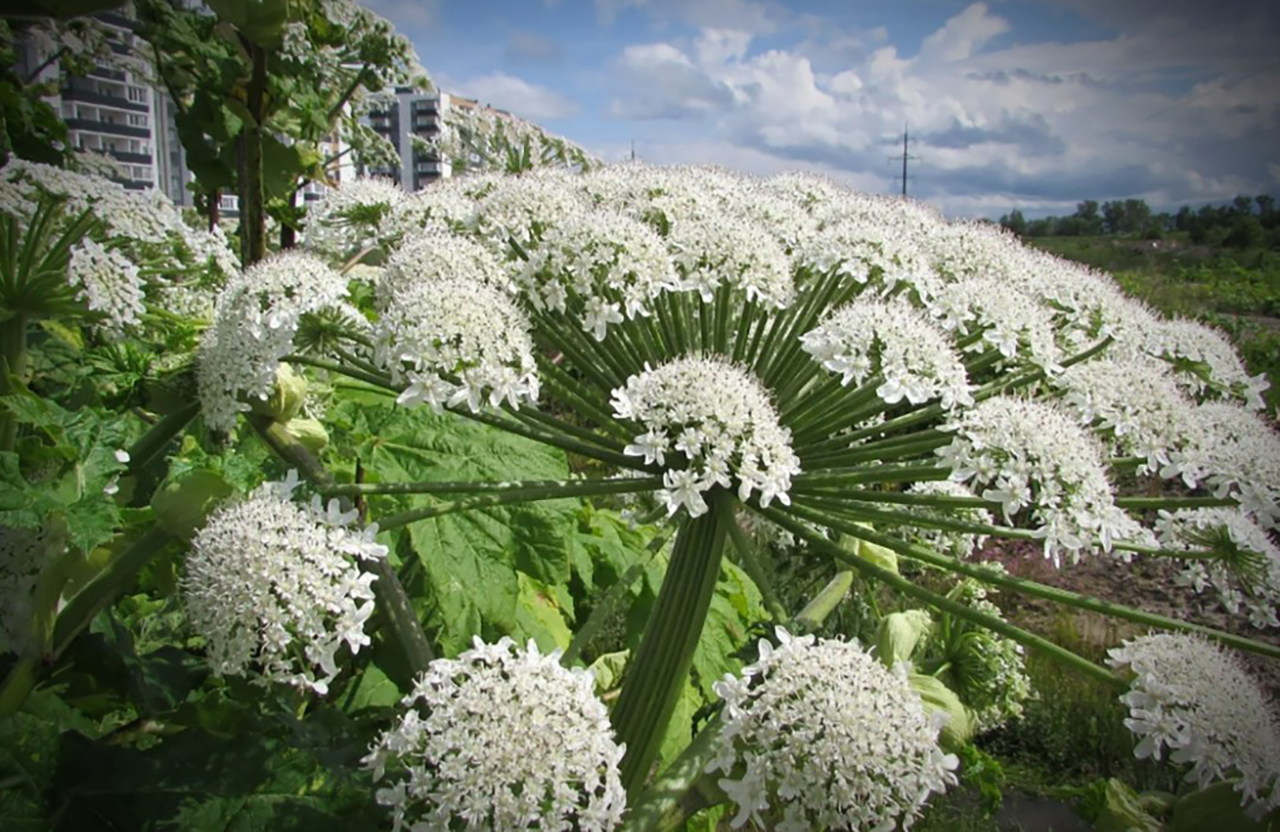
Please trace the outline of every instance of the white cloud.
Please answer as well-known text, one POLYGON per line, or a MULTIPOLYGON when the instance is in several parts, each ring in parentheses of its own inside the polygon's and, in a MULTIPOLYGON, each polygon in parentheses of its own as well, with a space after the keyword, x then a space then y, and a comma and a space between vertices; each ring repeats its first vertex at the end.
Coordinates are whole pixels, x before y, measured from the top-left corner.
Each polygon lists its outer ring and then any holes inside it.
POLYGON ((571 117, 579 110, 574 100, 545 87, 499 71, 456 83, 450 90, 498 108, 507 110, 521 117, 537 122, 571 117))
MULTIPOLYGON (((1079 198, 1145 197, 1158 204, 1215 200, 1264 189, 1277 166, 1266 162, 1280 136, 1280 87, 1274 62, 1241 75, 1224 52, 1227 29, 1210 33, 1217 42, 1190 54, 1161 50, 1155 36, 1176 29, 1170 18, 1155 26, 1079 43, 1039 43, 990 48, 995 39, 1018 32, 981 2, 962 10, 925 38, 917 55, 905 56, 892 44, 868 50, 877 40, 830 25, 825 39, 817 33, 787 49, 751 50, 756 41, 744 30, 705 29, 691 44, 677 40, 628 47, 618 62, 620 88, 611 112, 622 118, 698 116, 710 122, 714 142, 771 160, 857 171, 878 181, 893 175, 887 157, 898 151, 904 121, 916 140, 912 187, 950 211, 977 212, 1013 206, 1072 208, 1079 198), (818 58, 836 72, 815 71, 818 58)), ((1258 32, 1239 32, 1245 43, 1257 42, 1258 32)), ((805 29, 822 32, 816 21, 806 18, 805 29)), ((690 142, 668 139, 686 149, 690 142)))
POLYGON ((1011 26, 1004 19, 991 15, 985 3, 975 3, 951 19, 942 27, 928 36, 923 42, 920 52, 920 58, 950 62, 968 59, 994 38, 1009 31, 1011 26))
POLYGON ((1274 163, 1267 163, 1267 170, 1271 178, 1275 183, 1280 184, 1280 164, 1274 163))

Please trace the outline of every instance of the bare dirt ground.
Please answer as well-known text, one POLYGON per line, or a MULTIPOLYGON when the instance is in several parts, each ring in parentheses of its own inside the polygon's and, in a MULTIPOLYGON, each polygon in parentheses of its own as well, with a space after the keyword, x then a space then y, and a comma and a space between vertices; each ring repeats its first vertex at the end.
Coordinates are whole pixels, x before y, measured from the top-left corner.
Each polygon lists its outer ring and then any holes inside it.
MULTIPOLYGON (((1003 541, 991 544, 982 557, 1000 560, 1014 575, 1086 595, 1226 631, 1244 637, 1280 646, 1280 629, 1257 630, 1242 616, 1230 615, 1218 605, 1211 590, 1198 597, 1191 588, 1177 586, 1175 578, 1179 570, 1173 561, 1161 558, 1136 556, 1127 564, 1102 554, 1073 565, 1064 563, 1060 571, 1044 558, 1038 543, 1020 541, 1003 541)), ((1144 633, 1147 628, 1137 624, 1027 596, 1004 590, 995 599, 1010 620, 1051 639, 1065 616, 1084 642, 1101 646, 1115 646, 1123 639, 1144 633)), ((1280 713, 1280 660, 1236 650, 1236 654, 1269 693, 1276 710, 1280 713)))

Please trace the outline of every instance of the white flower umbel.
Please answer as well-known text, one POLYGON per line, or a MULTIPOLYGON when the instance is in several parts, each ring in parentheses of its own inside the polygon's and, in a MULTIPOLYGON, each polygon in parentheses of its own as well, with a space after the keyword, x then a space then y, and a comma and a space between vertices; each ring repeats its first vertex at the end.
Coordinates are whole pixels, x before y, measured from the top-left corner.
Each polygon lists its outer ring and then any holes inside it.
POLYGON ((377 325, 377 360, 391 371, 393 379, 409 382, 397 402, 410 406, 426 403, 437 409, 466 403, 474 413, 486 402, 496 408, 505 401, 514 407, 537 400, 539 386, 529 322, 523 312, 494 282, 503 279, 496 263, 483 249, 464 239, 447 234, 433 235, 423 246, 412 242, 398 251, 377 287, 376 304, 381 317, 377 325))
POLYGON ((697 292, 705 304, 713 301, 718 288, 723 284, 744 293, 748 299, 775 309, 786 308, 795 297, 788 258, 779 244, 746 220, 723 214, 678 221, 673 224, 667 241, 679 273, 681 290, 697 292))
POLYGON ((291 352, 301 317, 307 314, 334 307, 346 310, 347 280, 313 255, 293 251, 274 255, 231 279, 219 297, 212 325, 203 334, 197 357, 197 385, 206 424, 215 430, 232 431, 238 413, 250 409, 240 398, 255 396, 264 399, 272 392, 278 361, 291 352))
POLYGON ((143 282, 135 264, 117 250, 107 248, 87 238, 71 250, 68 278, 69 284, 79 289, 79 296, 86 301, 89 310, 103 315, 102 327, 110 333, 119 334, 140 322, 140 316, 145 312, 143 282))
POLYGON ((1203 508, 1160 512, 1155 526, 1161 546, 1172 549, 1212 550, 1219 558, 1206 562, 1197 560, 1189 561, 1179 578, 1179 583, 1191 587, 1199 594, 1212 585, 1222 606, 1233 615, 1243 613, 1255 628, 1280 627, 1277 609, 1280 604, 1280 551, 1264 530, 1238 510, 1225 508, 1203 508))
POLYGON ((1182 451, 1170 453, 1170 464, 1163 474, 1167 476, 1181 476, 1189 487, 1198 483, 1208 486, 1219 497, 1234 497, 1245 514, 1267 529, 1280 528, 1280 434, 1257 414, 1241 405, 1215 401, 1189 411, 1191 442, 1182 451))
POLYGON ((338 652, 344 642, 353 654, 371 642, 363 627, 374 609, 373 574, 360 572, 357 561, 386 557, 387 547, 375 542, 376 524, 363 529, 347 528, 357 517, 357 512, 340 513, 335 499, 323 507, 318 496, 307 506, 289 500, 298 483, 295 471, 282 483, 264 483, 246 499, 217 510, 193 538, 181 587, 191 629, 206 639, 209 660, 217 674, 253 674, 261 683, 278 682, 326 694, 329 682, 339 674, 338 652))
POLYGON ((415 233, 429 228, 457 231, 467 226, 474 211, 474 201, 463 191, 463 184, 466 180, 447 179, 434 182, 428 186, 411 193, 395 204, 380 226, 378 232, 380 238, 391 241, 412 239, 415 233))
POLYGON ((761 639, 758 659, 737 677, 727 675, 713 687, 724 701, 724 728, 707 771, 726 773, 718 783, 738 809, 731 826, 738 829, 751 820, 759 827, 797 832, 825 828, 880 830, 911 827, 931 793, 944 791, 955 779, 956 758, 937 747, 940 724, 926 710, 907 682, 904 662, 894 673, 854 643, 793 636, 778 627, 778 647, 761 639))
POLYGON ((841 375, 841 385, 860 384, 874 376, 880 377, 875 395, 888 404, 896 404, 904 399, 913 404, 920 404, 939 397, 944 410, 973 404, 964 366, 948 340, 923 314, 900 301, 880 301, 858 298, 826 315, 820 326, 802 336, 802 348, 827 370, 841 375))
POLYGON ((592 333, 597 340, 603 340, 609 324, 619 323, 624 319, 651 315, 653 300, 662 292, 675 290, 680 284, 664 242, 650 227, 632 218, 606 210, 571 215, 546 231, 541 244, 524 263, 513 261, 518 286, 535 309, 565 313, 571 292, 578 297, 574 312, 579 315, 583 329, 592 333))
POLYGON ((1262 691, 1234 656, 1207 640, 1184 634, 1159 633, 1135 638, 1109 651, 1109 663, 1116 668, 1127 666, 1134 675, 1129 692, 1120 697, 1131 713, 1125 724, 1139 739, 1134 754, 1139 759, 1152 758, 1159 761, 1166 749, 1173 764, 1191 764, 1186 779, 1203 788, 1217 781, 1231 781, 1247 813, 1256 818, 1280 806, 1280 726, 1262 691))
POLYGON ((1188 415, 1196 406, 1178 388, 1163 362, 1139 356, 1128 358, 1120 356, 1083 362, 1069 368, 1053 380, 1054 385, 1065 390, 1063 401, 1077 416, 1080 423, 1103 433, 1116 455, 1142 457, 1147 461, 1137 470, 1141 474, 1158 473, 1170 464, 1170 453, 1185 446, 1191 441, 1192 431, 1188 415))
POLYGON ((970 351, 997 350, 1005 361, 1025 360, 1055 372, 1060 355, 1053 338, 1053 320, 1049 309, 1015 287, 984 277, 966 277, 940 286, 925 302, 931 315, 937 319, 942 328, 960 338, 979 331, 982 337, 969 347, 970 351))
POLYGON ((1059 565, 1061 548, 1069 552, 1074 563, 1097 542, 1110 552, 1112 539, 1135 536, 1137 524, 1115 506, 1099 442, 1064 413, 1046 403, 996 396, 959 415, 954 424, 958 434, 951 444, 937 452, 953 471, 951 478, 959 482, 972 481, 970 487, 985 500, 1001 503, 1006 521, 1027 507, 1044 541, 1045 555, 1059 565))
POLYGON ((497 253, 505 256, 510 249, 510 240, 527 249, 536 245, 545 230, 587 209, 583 199, 574 189, 576 175, 554 169, 545 169, 518 176, 509 176, 494 180, 494 186, 478 202, 471 221, 478 236, 497 253))
POLYGON ((767 507, 774 498, 787 505, 792 476, 800 472, 798 459, 790 445, 790 431, 782 426, 763 386, 747 371, 720 358, 684 357, 630 377, 624 387, 613 390, 611 403, 617 417, 638 422, 644 429, 625 450, 628 455, 643 456, 646 463, 667 467, 661 495, 672 515, 683 505, 694 518, 709 510, 702 495, 717 485, 729 488, 735 481, 740 499, 747 500, 754 489, 760 491, 760 504, 767 507))
POLYGON ((335 188, 327 189, 321 199, 309 205, 303 237, 306 247, 327 258, 342 260, 365 248, 375 247, 382 243, 380 231, 384 221, 407 195, 399 185, 388 179, 361 177, 335 188))
POLYGON ((543 656, 532 639, 522 651, 508 637, 489 646, 476 637, 473 648, 454 658, 433 661, 401 703, 408 711, 393 728, 381 735, 363 762, 373 771, 374 782, 394 781, 376 792, 376 801, 394 811, 393 831, 462 828, 478 830, 553 829, 610 830, 620 825, 626 798, 617 770, 625 748, 616 744, 605 706, 595 695, 592 673, 561 666, 558 651, 543 656))
POLYGON ((1270 385, 1264 373, 1249 376, 1241 359, 1226 337, 1218 331, 1201 323, 1184 319, 1174 319, 1162 322, 1148 333, 1144 348, 1152 355, 1166 360, 1174 367, 1179 383, 1199 398, 1223 397, 1239 401, 1252 409, 1264 409, 1262 394, 1270 385))

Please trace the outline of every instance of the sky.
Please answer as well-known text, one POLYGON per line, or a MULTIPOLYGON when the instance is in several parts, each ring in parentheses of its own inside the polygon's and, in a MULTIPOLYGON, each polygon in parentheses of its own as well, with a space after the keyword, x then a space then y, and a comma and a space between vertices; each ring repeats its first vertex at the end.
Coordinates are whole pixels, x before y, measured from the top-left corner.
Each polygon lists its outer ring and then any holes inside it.
POLYGON ((635 155, 654 164, 711 163, 759 175, 797 169, 820 172, 860 191, 898 193, 904 128, 909 134, 908 192, 954 216, 996 217, 1015 208, 1030 216, 1072 213, 1079 200, 1141 198, 1160 209, 1280 190, 1280 4, 1270 0, 1037 0, 787 0, 363 0, 410 38, 437 87, 512 111, 612 162, 635 155))

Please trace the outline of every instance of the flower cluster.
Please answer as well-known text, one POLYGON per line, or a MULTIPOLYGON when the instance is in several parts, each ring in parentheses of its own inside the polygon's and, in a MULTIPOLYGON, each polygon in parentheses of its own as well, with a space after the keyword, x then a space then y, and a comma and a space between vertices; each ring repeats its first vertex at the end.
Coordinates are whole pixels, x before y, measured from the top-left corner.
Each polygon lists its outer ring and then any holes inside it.
POLYGON ((637 422, 646 429, 624 448, 627 455, 642 456, 646 464, 666 467, 661 495, 672 515, 683 505, 694 518, 709 510, 702 495, 715 486, 730 487, 736 478, 739 498, 746 501, 754 490, 760 490, 760 504, 767 507, 774 498, 787 505, 792 476, 800 472, 798 459, 790 446, 790 432, 779 425, 777 416, 763 386, 748 372, 722 359, 690 357, 677 359, 629 378, 625 386, 614 390, 611 401, 616 417, 637 422), (667 454, 676 457, 668 467, 667 454))
POLYGON ((1224 402, 1212 402, 1200 406, 1186 414, 1191 422, 1189 429, 1191 440, 1183 449, 1170 454, 1170 463, 1162 474, 1167 477, 1180 476, 1189 487, 1198 484, 1211 488, 1217 497, 1233 497, 1246 515, 1268 530, 1280 527, 1280 436, 1270 424, 1241 405, 1224 402))
POLYGON ((724 701, 724 728, 707 771, 727 774, 718 783, 739 809, 731 824, 737 829, 749 820, 773 828, 798 832, 818 828, 874 829, 909 828, 931 793, 944 791, 955 779, 956 757, 943 753, 936 743, 940 726, 927 712, 907 683, 904 663, 898 672, 890 671, 854 643, 793 636, 778 627, 778 647, 761 639, 758 661, 743 669, 741 677, 727 676, 714 687, 724 701))
POLYGON ((980 494, 983 499, 1001 503, 1006 522, 1024 508, 1030 508, 1044 542, 1045 556, 1060 564, 1059 549, 1067 549, 1075 563, 1098 539, 1109 552, 1112 540, 1140 535, 1137 524, 1115 506, 1099 444, 1063 413, 1046 403, 995 396, 960 414, 955 421, 956 439, 937 453, 952 470, 953 480, 987 486, 980 494))
POLYGON ((921 404, 938 397, 946 410, 973 403, 964 366, 948 341, 923 314, 903 303, 874 301, 860 298, 831 312, 819 326, 802 337, 802 348, 826 369, 840 374, 842 386, 854 381, 859 385, 873 377, 877 385, 875 395, 888 404, 895 404, 905 399, 912 404, 921 404))
POLYGON ((314 256, 296 251, 281 253, 262 261, 230 280, 219 298, 212 325, 203 334, 197 358, 197 385, 206 423, 215 430, 232 431, 238 413, 250 408, 240 397, 266 398, 273 388, 278 361, 290 353, 303 315, 337 307, 357 319, 358 313, 346 306, 347 280, 314 256))
POLYGON ((1109 651, 1109 663, 1116 668, 1127 666, 1134 675, 1129 692, 1120 697, 1131 713, 1125 724, 1139 740, 1134 753, 1138 759, 1152 758, 1158 761, 1167 748, 1172 763, 1192 765, 1186 779, 1203 788, 1217 781, 1231 781, 1247 813, 1256 818, 1280 806, 1280 725, 1261 690, 1236 659, 1221 648, 1201 638, 1184 634, 1161 633, 1139 637, 1109 651))
MULTIPOLYGON (((148 292, 166 301, 172 296, 185 298, 206 293, 204 283, 233 273, 238 267, 221 230, 208 231, 187 226, 179 210, 159 191, 135 192, 102 177, 25 161, 14 157, 0 169, 0 213, 16 218, 20 226, 29 224, 43 205, 61 204, 61 214, 55 213, 56 231, 71 233, 72 223, 85 214, 94 222, 77 227, 83 236, 68 235, 60 244, 70 247, 65 301, 80 302, 99 319, 101 328, 113 337, 140 326, 148 292), (170 277, 171 272, 184 273, 182 278, 170 277)), ((57 298, 41 297, 39 301, 52 302, 57 298)))
POLYGON ((687 291, 696 291, 704 303, 712 303, 721 284, 745 293, 747 299, 777 309, 788 307, 795 295, 789 260, 777 241, 759 233, 752 224, 730 215, 722 215, 678 221, 673 224, 667 239, 681 280, 680 289, 687 291))
POLYGON ((619 825, 626 801, 617 770, 625 748, 615 743, 606 709, 595 695, 593 674, 580 669, 567 669, 560 664, 558 651, 543 656, 532 640, 520 651, 509 637, 489 646, 476 637, 473 648, 454 659, 439 659, 431 663, 402 702, 407 711, 395 727, 381 735, 364 762, 372 770, 375 783, 397 774, 394 783, 377 791, 377 801, 394 812, 394 829, 494 829, 610 830, 619 825))
POLYGON ((1147 460, 1138 470, 1140 474, 1160 473, 1170 465, 1170 454, 1186 445, 1191 434, 1188 414, 1196 407, 1177 387, 1163 365, 1153 359, 1135 357, 1131 359, 1106 358, 1080 363, 1064 371, 1053 383, 1065 390, 1063 401, 1077 415, 1080 423, 1105 432, 1118 456, 1136 456, 1147 460))
POLYGON ((377 361, 390 369, 394 380, 407 379, 408 385, 397 401, 406 405, 429 404, 438 409, 464 403, 477 412, 485 399, 495 408, 505 401, 515 408, 523 401, 536 402, 539 390, 530 326, 524 314, 499 287, 505 281, 496 262, 481 247, 463 238, 445 233, 421 237, 395 253, 377 286, 376 304, 381 316, 377 328, 377 361))
POLYGON ((360 178, 336 188, 327 189, 321 199, 309 207, 303 237, 306 247, 321 255, 333 259, 342 260, 363 249, 377 246, 384 242, 378 232, 384 225, 384 221, 407 195, 403 189, 393 181, 377 178, 360 178))
POLYGON ((661 292, 678 289, 679 283, 662 239, 650 228, 636 220, 610 211, 583 212, 570 215, 546 232, 539 246, 523 264, 512 263, 520 269, 514 280, 535 309, 564 313, 572 291, 583 329, 592 333, 596 340, 603 340, 609 324, 622 322, 624 312, 627 318, 651 315, 653 302, 661 292))
POLYGON ((278 682, 326 694, 329 682, 338 675, 337 653, 344 642, 353 654, 371 642, 363 628, 374 609, 373 574, 361 572, 357 562, 386 556, 388 548, 375 542, 376 524, 360 530, 346 528, 357 518, 357 511, 341 512, 335 499, 323 506, 318 496, 305 506, 290 500, 298 482, 295 471, 283 482, 266 482, 244 500, 217 510, 193 538, 181 587, 189 624, 206 640, 210 663, 219 674, 240 674, 254 669, 262 682, 278 682))
POLYGON ((68 281, 72 287, 80 287, 79 296, 86 301, 88 309, 104 316, 104 328, 113 333, 118 334, 140 322, 140 316, 145 312, 143 282, 136 265, 115 249, 109 249, 90 239, 83 239, 71 252, 68 281))
POLYGON ((1187 561, 1178 581, 1199 593, 1212 586, 1222 607, 1234 615, 1244 609, 1250 622, 1255 628, 1280 627, 1277 610, 1280 605, 1280 550, 1262 529, 1238 511, 1219 508, 1160 511, 1156 526, 1159 541, 1165 548, 1211 550, 1218 557, 1207 562, 1198 560, 1187 561))

